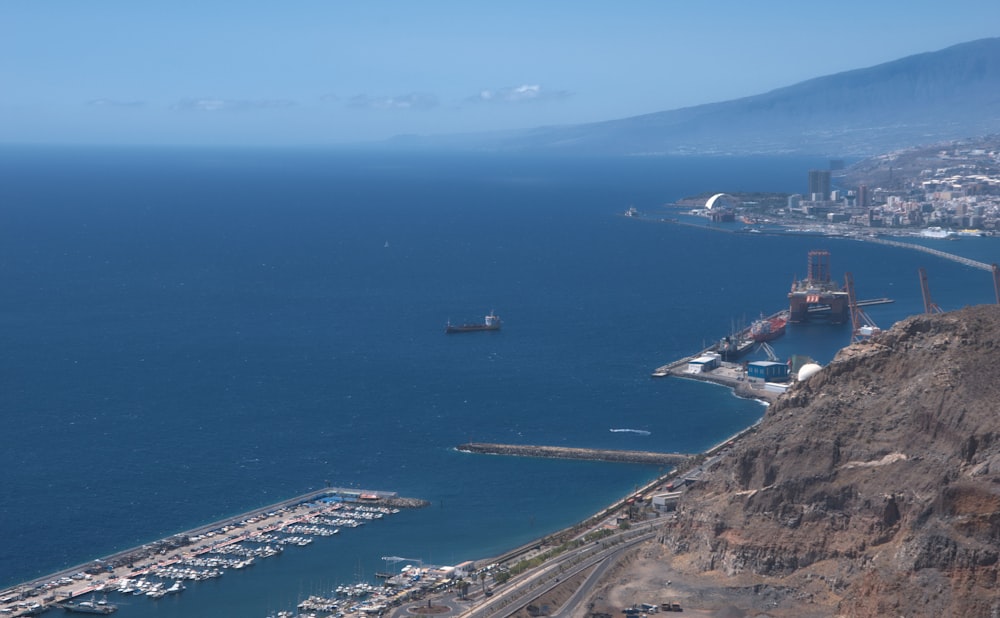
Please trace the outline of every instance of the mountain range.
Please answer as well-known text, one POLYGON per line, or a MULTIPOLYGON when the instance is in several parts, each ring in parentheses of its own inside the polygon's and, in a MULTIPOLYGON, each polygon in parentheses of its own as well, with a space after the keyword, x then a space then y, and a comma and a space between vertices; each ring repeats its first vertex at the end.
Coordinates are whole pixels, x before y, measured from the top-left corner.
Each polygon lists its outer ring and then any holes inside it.
POLYGON ((515 131, 445 136, 397 138, 396 145, 502 151, 537 151, 564 154, 603 155, 741 154, 803 154, 841 156, 865 156, 903 148, 1000 132, 1000 38, 987 38, 874 66, 820 77, 755 96, 596 123, 543 127, 515 131))

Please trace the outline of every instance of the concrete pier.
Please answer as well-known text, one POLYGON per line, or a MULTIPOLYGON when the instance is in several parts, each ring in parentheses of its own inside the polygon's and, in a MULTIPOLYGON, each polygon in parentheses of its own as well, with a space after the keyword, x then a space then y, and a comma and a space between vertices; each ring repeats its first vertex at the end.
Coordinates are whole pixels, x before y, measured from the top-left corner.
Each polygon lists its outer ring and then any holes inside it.
POLYGON ((457 446, 458 451, 473 453, 537 457, 604 461, 609 462, 634 463, 657 465, 676 465, 687 460, 691 455, 679 453, 667 453, 643 451, 630 451, 578 448, 531 445, 521 445, 482 443, 468 443, 457 446))
MULTIPOLYGON (((658 367, 651 373, 651 377, 662 377, 673 376, 708 382, 730 387, 738 396, 770 402, 778 396, 780 392, 767 389, 765 384, 759 380, 748 379, 742 363, 720 361, 717 367, 709 371, 693 373, 688 370, 689 362, 716 350, 714 345, 691 356, 687 356, 658 367)), ((870 306, 893 303, 893 299, 883 297, 857 301, 858 306, 870 306)), ((749 327, 733 336, 739 339, 749 337, 749 327)), ((783 310, 770 315, 766 319, 771 319, 787 312, 783 310)))
POLYGON ((773 400, 782 393, 766 390, 764 383, 758 380, 751 380, 747 378, 742 364, 737 363, 721 362, 720 366, 710 371, 699 373, 688 373, 687 368, 688 358, 669 364, 656 369, 652 375, 658 377, 673 376, 712 383, 732 388, 735 394, 741 397, 769 402, 773 400))

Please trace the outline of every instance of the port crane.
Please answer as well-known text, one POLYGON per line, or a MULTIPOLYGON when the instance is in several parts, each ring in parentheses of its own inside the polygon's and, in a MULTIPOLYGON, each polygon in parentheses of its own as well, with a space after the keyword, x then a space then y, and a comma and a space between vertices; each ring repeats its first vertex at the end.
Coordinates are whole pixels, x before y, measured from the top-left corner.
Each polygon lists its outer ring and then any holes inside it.
POLYGON ((849 272, 845 272, 845 286, 848 296, 849 309, 852 323, 852 334, 851 343, 859 342, 870 338, 880 332, 880 329, 858 304, 855 293, 853 275, 849 272))
POLYGON ((932 299, 930 293, 926 271, 922 266, 918 270, 920 279, 921 289, 924 307, 925 314, 943 313, 943 311, 932 299))
POLYGON ((779 362, 780 360, 772 346, 769 345, 765 340, 759 343, 757 350, 763 350, 768 360, 774 362, 779 362))

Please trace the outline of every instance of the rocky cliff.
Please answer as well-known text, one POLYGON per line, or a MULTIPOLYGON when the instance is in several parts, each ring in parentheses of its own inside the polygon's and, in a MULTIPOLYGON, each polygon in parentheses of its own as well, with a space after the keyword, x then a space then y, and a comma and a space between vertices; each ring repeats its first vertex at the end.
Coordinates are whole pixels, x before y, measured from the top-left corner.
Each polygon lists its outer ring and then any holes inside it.
POLYGON ((997 580, 1000 551, 1000 306, 979 306, 939 315, 913 317, 899 323, 873 341, 856 344, 842 350, 831 364, 772 404, 757 432, 735 445, 704 480, 689 491, 663 538, 675 564, 731 580, 780 582, 788 598, 805 603, 820 601, 842 616, 1000 615, 1000 593, 997 580))

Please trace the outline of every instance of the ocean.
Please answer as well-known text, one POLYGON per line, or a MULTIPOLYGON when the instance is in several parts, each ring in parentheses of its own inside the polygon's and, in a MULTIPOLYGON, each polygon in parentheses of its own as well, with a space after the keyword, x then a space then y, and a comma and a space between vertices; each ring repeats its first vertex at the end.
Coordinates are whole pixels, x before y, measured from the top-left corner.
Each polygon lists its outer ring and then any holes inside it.
MULTIPOLYGON (((834 274, 852 271, 859 298, 892 297, 896 302, 867 310, 882 327, 922 310, 917 267, 926 267, 935 301, 946 310, 995 300, 990 274, 922 253, 843 239, 736 234, 622 217, 626 208, 670 216, 663 204, 706 191, 803 191, 809 171, 828 162, 809 158, 550 158, 538 156, 393 153, 375 151, 0 147, 0 398, 4 446, 0 451, 0 588, 326 485, 387 490, 431 503, 268 560, 159 601, 125 598, 118 616, 261 616, 384 569, 383 556, 402 556, 440 565, 487 558, 581 520, 663 472, 651 466, 469 455, 453 448, 468 441, 693 452, 710 447, 760 419, 765 408, 714 385, 649 377, 655 367, 699 349, 741 323, 782 308, 793 277, 804 277, 809 249, 828 249, 834 274), (493 309, 504 320, 501 332, 444 335, 445 323, 477 321, 493 309)), ((849 326, 795 325, 773 344, 779 355, 804 354, 826 364, 850 338, 849 326)), ((988 262, 998 261, 995 238, 966 238, 933 246, 988 262)))

